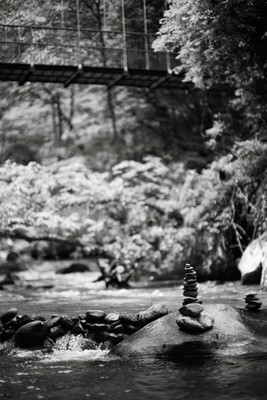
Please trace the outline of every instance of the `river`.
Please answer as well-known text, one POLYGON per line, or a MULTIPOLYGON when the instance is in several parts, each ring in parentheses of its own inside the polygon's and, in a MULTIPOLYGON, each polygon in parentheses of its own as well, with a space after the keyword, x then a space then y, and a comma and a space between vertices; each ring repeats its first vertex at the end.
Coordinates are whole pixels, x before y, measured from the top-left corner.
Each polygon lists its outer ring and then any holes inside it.
MULTIPOLYGON (((260 353, 241 357, 214 357, 188 358, 178 361, 145 357, 124 360, 108 358, 106 351, 96 350, 81 351, 76 343, 70 351, 60 347, 53 354, 44 354, 40 351, 11 350, 8 355, 0 355, 0 397, 28 400, 42 399, 65 400, 88 399, 98 399, 102 398, 116 400, 138 399, 147 400, 151 399, 168 400, 175 399, 182 400, 217 399, 249 400, 267 398, 267 355, 260 353)), ((22 279, 15 288, 11 286, 0 292, 0 312, 15 305, 21 313, 38 313, 47 317, 55 313, 60 314, 77 315, 91 309, 101 309, 105 311, 141 311, 156 303, 164 303, 170 311, 180 306, 182 299, 181 282, 169 282, 141 284, 130 290, 106 290, 101 283, 92 283, 98 275, 97 271, 80 274, 60 275, 55 274, 55 267, 45 262, 43 266, 20 274, 22 279)), ((212 281, 198 285, 204 303, 224 303, 240 306, 244 304, 243 295, 249 290, 259 290, 256 286, 243 287, 238 283, 228 283, 217 285, 212 281)), ((267 295, 264 291, 260 296, 266 309, 267 295)))

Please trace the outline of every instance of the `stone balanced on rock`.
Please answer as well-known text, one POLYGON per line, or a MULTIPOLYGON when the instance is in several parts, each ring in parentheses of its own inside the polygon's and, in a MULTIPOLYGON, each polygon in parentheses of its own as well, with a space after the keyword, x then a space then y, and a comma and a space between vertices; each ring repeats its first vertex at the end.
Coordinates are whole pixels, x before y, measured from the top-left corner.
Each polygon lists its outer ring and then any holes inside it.
POLYGON ((253 291, 249 292, 245 295, 245 303, 246 303, 245 307, 250 311, 259 311, 262 305, 262 302, 258 301, 260 300, 258 296, 257 292, 253 291))
POLYGON ((176 318, 176 322, 180 329, 186 332, 191 333, 201 333, 211 329, 213 326, 214 322, 213 318, 209 317, 207 314, 203 313, 204 308, 198 298, 197 277, 196 273, 193 268, 190 264, 186 264, 185 271, 185 275, 183 287, 184 291, 183 292, 184 297, 183 302, 183 306, 179 310, 181 317, 176 318))

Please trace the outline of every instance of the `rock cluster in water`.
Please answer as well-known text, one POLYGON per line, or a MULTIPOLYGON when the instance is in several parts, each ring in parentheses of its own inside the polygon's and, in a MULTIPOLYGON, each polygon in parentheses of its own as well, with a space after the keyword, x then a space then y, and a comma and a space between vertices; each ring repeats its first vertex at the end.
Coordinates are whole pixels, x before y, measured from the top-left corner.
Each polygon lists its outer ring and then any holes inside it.
POLYGON ((99 310, 91 310, 77 316, 70 317, 66 315, 53 315, 48 319, 43 316, 30 314, 19 315, 17 308, 12 308, 0 315, 0 342, 4 342, 12 339, 17 347, 27 348, 37 346, 42 346, 52 348, 58 339, 66 335, 79 335, 83 337, 83 350, 100 348, 103 349, 110 349, 117 344, 149 323, 169 313, 164 304, 158 304, 152 306, 146 310, 138 313, 131 313, 125 312, 117 313, 115 312, 109 313, 99 310))
POLYGON ((183 302, 183 306, 179 310, 181 317, 176 318, 176 322, 180 329, 186 332, 191 333, 201 333, 206 331, 212 328, 214 324, 213 318, 209 317, 207 314, 203 313, 204 308, 201 304, 203 303, 198 298, 197 275, 193 268, 190 264, 186 264, 185 271, 185 275, 183 287, 183 293, 184 297, 183 302))
POLYGON ((249 292, 245 295, 245 303, 246 303, 245 307, 250 311, 259 311, 262 305, 262 302, 258 301, 260 300, 258 296, 257 292, 253 291, 249 292))

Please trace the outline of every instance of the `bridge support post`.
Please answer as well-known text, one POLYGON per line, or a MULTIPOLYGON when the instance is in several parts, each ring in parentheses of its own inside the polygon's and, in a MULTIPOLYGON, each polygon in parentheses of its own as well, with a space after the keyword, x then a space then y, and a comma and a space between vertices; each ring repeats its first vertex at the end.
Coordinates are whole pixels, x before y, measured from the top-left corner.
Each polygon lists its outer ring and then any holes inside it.
POLYGON ((34 65, 35 64, 31 63, 29 68, 25 75, 24 76, 19 82, 19 86, 23 86, 28 80, 30 76, 31 76, 35 69, 34 65))
POLYGON ((77 77, 83 73, 83 68, 81 64, 79 64, 77 70, 73 72, 71 76, 65 81, 64 86, 66 88, 74 81, 76 77, 77 77))

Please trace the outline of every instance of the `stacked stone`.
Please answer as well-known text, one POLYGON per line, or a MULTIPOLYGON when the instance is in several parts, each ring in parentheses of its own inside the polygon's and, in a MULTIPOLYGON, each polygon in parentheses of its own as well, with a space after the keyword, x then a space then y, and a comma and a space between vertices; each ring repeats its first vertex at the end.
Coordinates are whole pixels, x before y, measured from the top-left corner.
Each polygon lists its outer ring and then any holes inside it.
POLYGON ((193 268, 190 264, 186 264, 185 269, 185 274, 183 288, 183 295, 184 297, 183 301, 183 305, 186 305, 192 303, 202 303, 198 298, 197 276, 197 275, 193 268))
POLYGON ((130 313, 126 312, 118 313, 107 313, 101 310, 90 310, 83 314, 76 316, 59 315, 55 314, 47 319, 43 316, 31 314, 18 315, 18 309, 12 308, 0 315, 0 343, 7 341, 12 339, 17 347, 29 347, 38 346, 53 347, 57 341, 66 336, 68 340, 73 336, 78 336, 83 338, 83 350, 100 348, 103 349, 109 349, 139 330, 140 328, 161 317, 169 312, 163 304, 155 304, 144 311, 137 313, 130 313))
POLYGON ((258 301, 260 300, 258 296, 257 292, 253 291, 249 292, 245 295, 245 303, 246 303, 245 307, 250 311, 259 311, 262 305, 262 302, 258 301))
POLYGON ((188 333, 201 333, 213 328, 214 320, 204 313, 202 314, 204 308, 198 298, 197 277, 196 273, 193 268, 190 264, 186 264, 185 269, 185 275, 183 287, 183 293, 184 297, 183 302, 183 307, 180 308, 179 311, 181 315, 176 319, 176 323, 180 329, 188 333))

